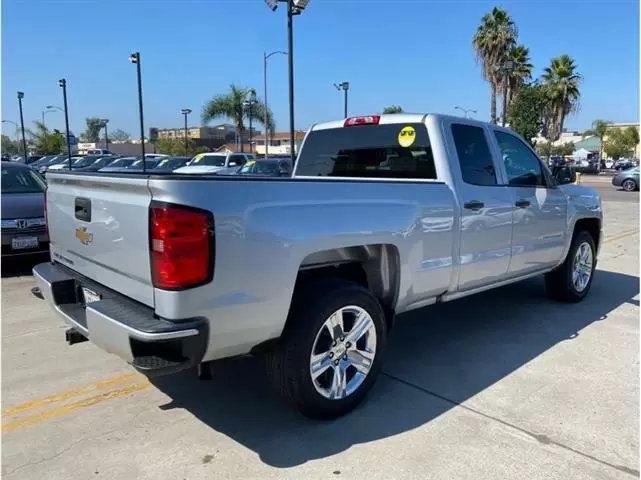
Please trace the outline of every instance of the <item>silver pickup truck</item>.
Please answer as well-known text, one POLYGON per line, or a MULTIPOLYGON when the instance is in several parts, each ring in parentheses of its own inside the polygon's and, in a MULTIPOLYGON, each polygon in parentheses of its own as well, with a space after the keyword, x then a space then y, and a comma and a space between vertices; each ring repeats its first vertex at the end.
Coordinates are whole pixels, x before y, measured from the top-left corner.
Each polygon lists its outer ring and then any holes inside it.
POLYGON ((267 354, 268 374, 280 392, 302 413, 316 418, 333 418, 351 411, 362 401, 381 371, 388 335, 398 314, 439 302, 446 302, 544 273, 549 295, 567 303, 581 301, 590 289, 602 236, 602 206, 596 191, 574 183, 566 168, 552 174, 527 143, 511 130, 477 121, 441 115, 392 115, 357 117, 312 126, 304 140, 291 178, 266 178, 237 176, 49 173, 46 203, 52 262, 38 265, 33 270, 38 286, 35 290, 69 326, 68 343, 88 340, 151 376, 197 367, 204 379, 213 360, 249 354, 267 354))

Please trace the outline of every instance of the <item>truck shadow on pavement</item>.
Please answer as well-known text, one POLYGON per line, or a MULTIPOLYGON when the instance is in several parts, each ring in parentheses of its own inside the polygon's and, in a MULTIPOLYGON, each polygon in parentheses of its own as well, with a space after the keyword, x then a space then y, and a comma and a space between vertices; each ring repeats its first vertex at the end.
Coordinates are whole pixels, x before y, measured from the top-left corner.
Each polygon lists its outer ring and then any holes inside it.
POLYGON ((32 275, 32 268, 38 264, 49 261, 50 256, 48 252, 40 253, 30 255, 18 256, 13 256, 3 257, 1 261, 1 274, 2 278, 9 278, 21 276, 27 276, 32 275))
POLYGON ((154 385, 173 399, 161 409, 184 408, 213 429, 231 438, 258 454, 264 463, 283 469, 337 454, 356 445, 408 432, 427 423, 494 384, 559 343, 576 341, 584 328, 595 322, 608 320, 608 314, 618 306, 631 301, 639 292, 639 277, 599 270, 596 274, 591 293, 584 302, 572 305, 556 303, 545 296, 542 279, 534 279, 449 303, 432 306, 400 316, 391 334, 384 371, 365 402, 351 414, 331 422, 319 422, 306 419, 278 399, 268 386, 260 357, 223 361, 216 365, 212 382, 200 382, 192 371, 178 375, 153 379, 154 385))

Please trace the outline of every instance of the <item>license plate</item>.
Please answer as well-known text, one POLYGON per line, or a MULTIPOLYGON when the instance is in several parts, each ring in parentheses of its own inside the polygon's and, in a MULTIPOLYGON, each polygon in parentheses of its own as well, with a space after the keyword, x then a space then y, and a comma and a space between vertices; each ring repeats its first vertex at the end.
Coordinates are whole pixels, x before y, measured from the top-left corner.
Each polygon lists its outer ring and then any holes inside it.
POLYGON ((101 295, 87 288, 82 288, 85 304, 88 304, 100 301, 101 299, 101 295))
POLYGON ((12 239, 12 249, 17 250, 23 249, 34 248, 39 246, 39 242, 38 237, 16 237, 12 239))

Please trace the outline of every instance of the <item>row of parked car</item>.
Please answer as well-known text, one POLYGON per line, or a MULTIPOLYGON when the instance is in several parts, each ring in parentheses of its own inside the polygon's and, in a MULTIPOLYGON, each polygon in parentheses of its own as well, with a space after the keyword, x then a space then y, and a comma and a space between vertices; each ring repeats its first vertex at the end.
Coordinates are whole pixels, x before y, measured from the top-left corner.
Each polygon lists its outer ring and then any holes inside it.
POLYGON ((43 175, 49 171, 69 169, 76 172, 96 172, 133 173, 143 170, 143 165, 148 172, 156 174, 169 173, 192 174, 247 175, 272 176, 290 176, 292 171, 292 164, 289 157, 272 157, 257 159, 253 154, 233 152, 217 152, 213 153, 202 153, 192 157, 155 154, 146 154, 144 160, 141 156, 95 155, 73 156, 70 159, 67 155, 45 156, 28 165, 43 175))

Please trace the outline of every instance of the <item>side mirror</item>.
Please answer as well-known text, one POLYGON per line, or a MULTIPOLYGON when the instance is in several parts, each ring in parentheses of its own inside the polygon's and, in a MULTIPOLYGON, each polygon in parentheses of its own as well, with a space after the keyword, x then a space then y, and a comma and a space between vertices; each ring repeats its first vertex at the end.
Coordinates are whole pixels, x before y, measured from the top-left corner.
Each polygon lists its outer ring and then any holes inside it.
POLYGON ((575 182, 576 178, 576 172, 573 168, 566 166, 557 166, 553 168, 553 174, 558 184, 559 185, 570 184, 575 182))

